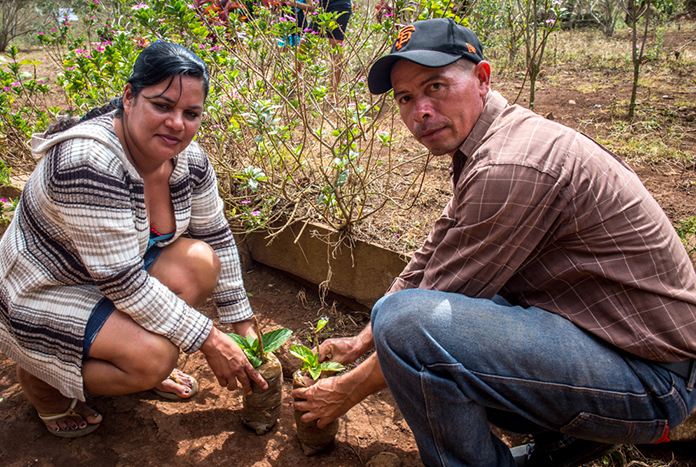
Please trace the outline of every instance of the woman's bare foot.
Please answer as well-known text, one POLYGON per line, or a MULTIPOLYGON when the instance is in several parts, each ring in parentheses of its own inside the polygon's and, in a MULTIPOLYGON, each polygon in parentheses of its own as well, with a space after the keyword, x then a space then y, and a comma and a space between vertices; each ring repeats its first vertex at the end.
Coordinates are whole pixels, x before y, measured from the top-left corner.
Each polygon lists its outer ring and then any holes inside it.
MULTIPOLYGON (((33 407, 42 415, 62 414, 70 408, 72 400, 64 396, 56 389, 17 366, 17 377, 25 395, 33 407)), ((60 417, 54 420, 45 420, 44 422, 49 429, 56 432, 85 429, 89 425, 99 424, 102 420, 102 416, 81 401, 77 401, 74 409, 75 415, 60 417)))
POLYGON ((174 369, 169 377, 157 385, 156 385, 153 391, 161 396, 172 400, 187 399, 193 396, 197 392, 198 386, 196 381, 194 378, 178 369, 174 369))

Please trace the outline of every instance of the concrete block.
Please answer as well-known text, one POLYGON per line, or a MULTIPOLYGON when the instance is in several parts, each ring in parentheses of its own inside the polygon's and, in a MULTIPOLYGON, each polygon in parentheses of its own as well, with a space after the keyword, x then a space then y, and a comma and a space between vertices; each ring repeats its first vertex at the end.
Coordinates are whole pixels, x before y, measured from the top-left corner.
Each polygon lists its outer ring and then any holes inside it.
POLYGON ((241 249, 247 248, 253 260, 274 268, 287 272, 335 293, 352 299, 368 307, 372 306, 382 296, 410 259, 398 253, 370 243, 346 238, 318 223, 298 222, 290 225, 275 237, 269 238, 267 232, 254 232, 243 235, 238 235, 236 239, 241 249))

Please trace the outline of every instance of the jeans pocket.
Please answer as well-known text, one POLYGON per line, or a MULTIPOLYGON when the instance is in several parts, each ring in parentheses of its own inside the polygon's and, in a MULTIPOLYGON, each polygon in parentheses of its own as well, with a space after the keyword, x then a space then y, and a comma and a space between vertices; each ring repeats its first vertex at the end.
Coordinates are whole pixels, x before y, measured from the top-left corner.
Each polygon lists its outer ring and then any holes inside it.
POLYGON ((561 428, 561 432, 580 438, 615 444, 650 444, 658 441, 663 435, 667 426, 667 420, 661 419, 646 421, 629 421, 605 417, 589 413, 581 413, 569 423, 561 428))

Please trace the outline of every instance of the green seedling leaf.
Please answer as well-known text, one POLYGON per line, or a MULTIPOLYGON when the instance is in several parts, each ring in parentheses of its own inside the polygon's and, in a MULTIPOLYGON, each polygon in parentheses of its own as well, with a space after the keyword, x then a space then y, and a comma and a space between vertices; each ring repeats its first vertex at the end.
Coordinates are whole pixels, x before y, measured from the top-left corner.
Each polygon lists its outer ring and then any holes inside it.
POLYGON ((255 368, 259 367, 263 362, 262 358, 256 355, 251 354, 251 355, 245 352, 245 354, 252 365, 255 368))
POLYGON ((317 333, 323 329, 326 325, 328 323, 328 319, 324 318, 321 318, 317 323, 316 331, 317 333))
MULTIPOLYGON (((259 340, 250 335, 243 337, 233 333, 227 334, 238 344, 245 354, 247 358, 254 368, 258 367, 263 363, 263 359, 259 351, 259 340)), ((264 354, 277 350, 292 334, 291 330, 285 328, 282 328, 263 334, 262 338, 263 342, 264 354)))
POLYGON ((344 369, 345 368, 341 363, 337 362, 329 361, 325 361, 327 362, 322 362, 319 366, 322 372, 323 371, 340 371, 344 369))
POLYGON ((228 333, 227 335, 233 339, 240 347, 243 350, 250 350, 250 348, 249 344, 245 338, 237 334, 233 333, 228 333))
POLYGON ((263 347, 265 352, 272 352, 278 349, 281 345, 285 343, 292 333, 291 329, 283 328, 279 328, 281 329, 274 330, 264 334, 262 339, 263 341, 263 347))
POLYGON ((302 345, 295 345, 290 348, 290 353, 299 358, 311 367, 317 366, 318 362, 318 356, 308 348, 302 345))

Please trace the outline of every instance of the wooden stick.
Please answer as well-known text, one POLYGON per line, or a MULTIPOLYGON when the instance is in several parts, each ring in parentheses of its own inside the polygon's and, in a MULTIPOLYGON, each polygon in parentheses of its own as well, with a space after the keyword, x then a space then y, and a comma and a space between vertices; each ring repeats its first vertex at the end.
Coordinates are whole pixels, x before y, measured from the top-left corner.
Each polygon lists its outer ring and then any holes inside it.
POLYGON ((253 323, 255 332, 257 335, 259 352, 261 356, 262 362, 262 364, 266 362, 266 359, 265 354, 263 349, 263 345, 262 334, 261 335, 259 324, 257 319, 256 316, 253 316, 253 323))

